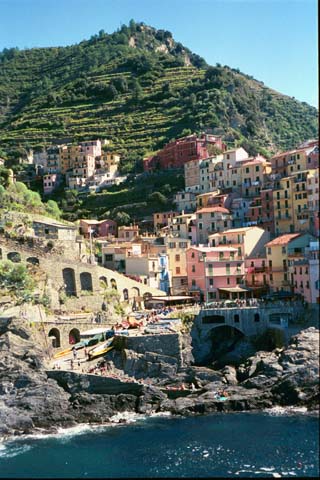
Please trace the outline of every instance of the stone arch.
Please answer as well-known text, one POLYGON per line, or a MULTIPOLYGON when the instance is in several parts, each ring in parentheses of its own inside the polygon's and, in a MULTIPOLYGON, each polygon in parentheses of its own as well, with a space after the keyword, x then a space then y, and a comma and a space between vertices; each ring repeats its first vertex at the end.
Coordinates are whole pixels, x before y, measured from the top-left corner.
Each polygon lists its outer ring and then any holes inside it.
POLYGON ((31 263, 30 264, 39 266, 40 263, 38 258, 36 257, 28 257, 26 260, 27 263, 31 263))
POLYGON ((137 297, 140 296, 140 291, 138 287, 133 287, 132 286, 131 291, 133 297, 137 297))
POLYGON ((126 302, 129 298, 129 293, 127 288, 123 289, 123 297, 126 302))
POLYGON ((111 285, 111 288, 117 290, 117 284, 116 280, 112 278, 110 281, 111 285))
POLYGON ((84 291, 93 291, 92 277, 91 273, 87 272, 81 272, 80 275, 80 280, 81 290, 84 291))
POLYGON ((67 295, 71 296, 75 296, 76 294, 76 287, 75 274, 74 269, 70 268, 64 268, 62 272, 63 274, 63 278, 65 287, 65 291, 67 295))
POLYGON ((99 283, 101 288, 104 289, 108 288, 108 280, 106 276, 100 276, 99 279, 99 283))
POLYGON ((50 340, 51 338, 52 342, 52 347, 54 348, 58 348, 61 346, 60 337, 60 332, 57 328, 53 328, 49 331, 48 336, 50 340))
POLYGON ((228 355, 235 348, 236 344, 244 338, 244 333, 239 329, 232 326, 226 325, 218 325, 210 330, 207 335, 207 341, 210 345, 210 350, 208 356, 209 357, 205 360, 209 363, 215 362, 215 366, 222 366, 226 363, 230 362, 230 360, 225 361, 223 357, 228 355))
POLYGON ((7 259, 15 263, 20 263, 21 261, 21 256, 19 252, 9 252, 7 255, 7 259))
POLYGON ((69 344, 74 344, 80 342, 80 332, 77 328, 73 328, 69 333, 69 344))

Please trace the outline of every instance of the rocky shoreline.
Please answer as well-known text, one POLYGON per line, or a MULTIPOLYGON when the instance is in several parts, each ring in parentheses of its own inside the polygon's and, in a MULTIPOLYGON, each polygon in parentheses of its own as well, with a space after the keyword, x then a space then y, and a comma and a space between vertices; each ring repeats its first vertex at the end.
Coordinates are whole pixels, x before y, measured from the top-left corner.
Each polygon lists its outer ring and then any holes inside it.
MULTIPOLYGON (((156 359, 154 354, 146 352, 138 355, 130 350, 114 353, 113 358, 114 365, 135 376, 140 368, 141 379, 143 361, 151 364, 153 368, 160 368, 162 373, 150 384, 146 384, 141 380, 139 389, 136 385, 130 391, 130 384, 124 393, 115 394, 101 393, 91 393, 89 387, 81 389, 81 382, 70 372, 65 383, 52 378, 48 378, 46 360, 42 349, 34 343, 31 329, 23 319, 13 317, 0 319, 0 437, 29 434, 43 428, 50 433, 58 427, 68 428, 81 424, 106 424, 115 413, 130 412, 146 415, 169 412, 174 415, 190 415, 220 412, 249 411, 268 409, 276 406, 285 407, 306 407, 309 412, 318 410, 319 402, 319 330, 313 327, 307 328, 291 338, 287 347, 276 349, 270 352, 258 351, 237 367, 228 365, 219 370, 191 365, 182 367, 177 366, 173 358, 159 355, 156 359), (179 397, 173 398, 166 386, 179 385, 183 382, 194 383, 198 390, 176 393, 179 397), (227 395, 224 400, 217 399, 215 393, 223 389, 227 395)), ((86 378, 80 380, 85 384, 86 378)))

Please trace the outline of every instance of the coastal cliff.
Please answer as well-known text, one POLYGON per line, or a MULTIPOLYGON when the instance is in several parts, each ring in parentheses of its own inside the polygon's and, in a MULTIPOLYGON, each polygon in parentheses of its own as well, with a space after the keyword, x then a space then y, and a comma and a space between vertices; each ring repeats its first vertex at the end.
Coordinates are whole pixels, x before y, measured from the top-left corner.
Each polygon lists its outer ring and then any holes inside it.
POLYGON ((94 423, 107 422, 114 413, 129 411, 145 414, 168 411, 174 414, 184 415, 220 411, 237 411, 267 408, 277 405, 284 406, 302 406, 312 410, 317 409, 319 400, 319 331, 312 326, 292 337, 287 347, 268 352, 259 351, 237 367, 228 365, 219 370, 189 365, 180 366, 178 360, 165 355, 142 351, 138 353, 131 349, 115 352, 112 357, 115 368, 141 379, 141 383, 127 383, 125 388, 115 389, 117 382, 113 381, 111 390, 106 387, 110 379, 92 376, 90 384, 82 373, 55 372, 54 376, 48 373, 47 361, 41 348, 35 344, 31 328, 23 319, 14 316, 0 319, 0 436, 29 433, 38 428, 52 429, 58 426, 70 426, 80 423, 94 423), (178 385, 183 382, 194 383, 197 389, 193 391, 176 392, 174 399, 168 386, 178 385), (162 371, 161 376, 152 378, 151 384, 145 385, 142 367, 149 376, 150 371, 162 371), (223 401, 215 396, 218 390, 226 391, 226 397, 223 401), (86 389, 80 386, 86 382, 86 389))

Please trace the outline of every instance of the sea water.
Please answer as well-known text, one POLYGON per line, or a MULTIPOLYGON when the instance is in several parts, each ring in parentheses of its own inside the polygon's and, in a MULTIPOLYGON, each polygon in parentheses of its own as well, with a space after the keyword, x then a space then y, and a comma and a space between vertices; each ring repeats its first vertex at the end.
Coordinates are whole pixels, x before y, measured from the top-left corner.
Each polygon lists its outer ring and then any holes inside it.
POLYGON ((269 478, 288 477, 319 477, 319 419, 314 416, 305 415, 301 412, 289 415, 287 410, 273 409, 268 412, 258 413, 222 413, 188 418, 155 416, 147 418, 139 416, 126 416, 131 423, 95 427, 87 425, 62 430, 53 435, 41 434, 7 441, 0 446, 0 478, 109 478, 204 477, 265 477, 269 478))

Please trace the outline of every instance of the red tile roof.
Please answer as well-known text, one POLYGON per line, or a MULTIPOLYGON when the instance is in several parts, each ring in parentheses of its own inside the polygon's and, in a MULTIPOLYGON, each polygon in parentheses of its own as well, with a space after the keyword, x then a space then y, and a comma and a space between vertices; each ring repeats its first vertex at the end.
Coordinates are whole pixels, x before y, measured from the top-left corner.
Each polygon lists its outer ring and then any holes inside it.
POLYGON ((195 212, 196 214, 201 213, 208 213, 215 212, 226 213, 230 214, 230 211, 227 209, 223 207, 215 206, 211 207, 208 207, 200 209, 195 212))
POLYGON ((290 234, 286 234, 282 235, 267 243, 265 246, 270 247, 268 246, 285 245, 287 244, 295 238, 299 237, 302 234, 300 233, 294 233, 290 234))

